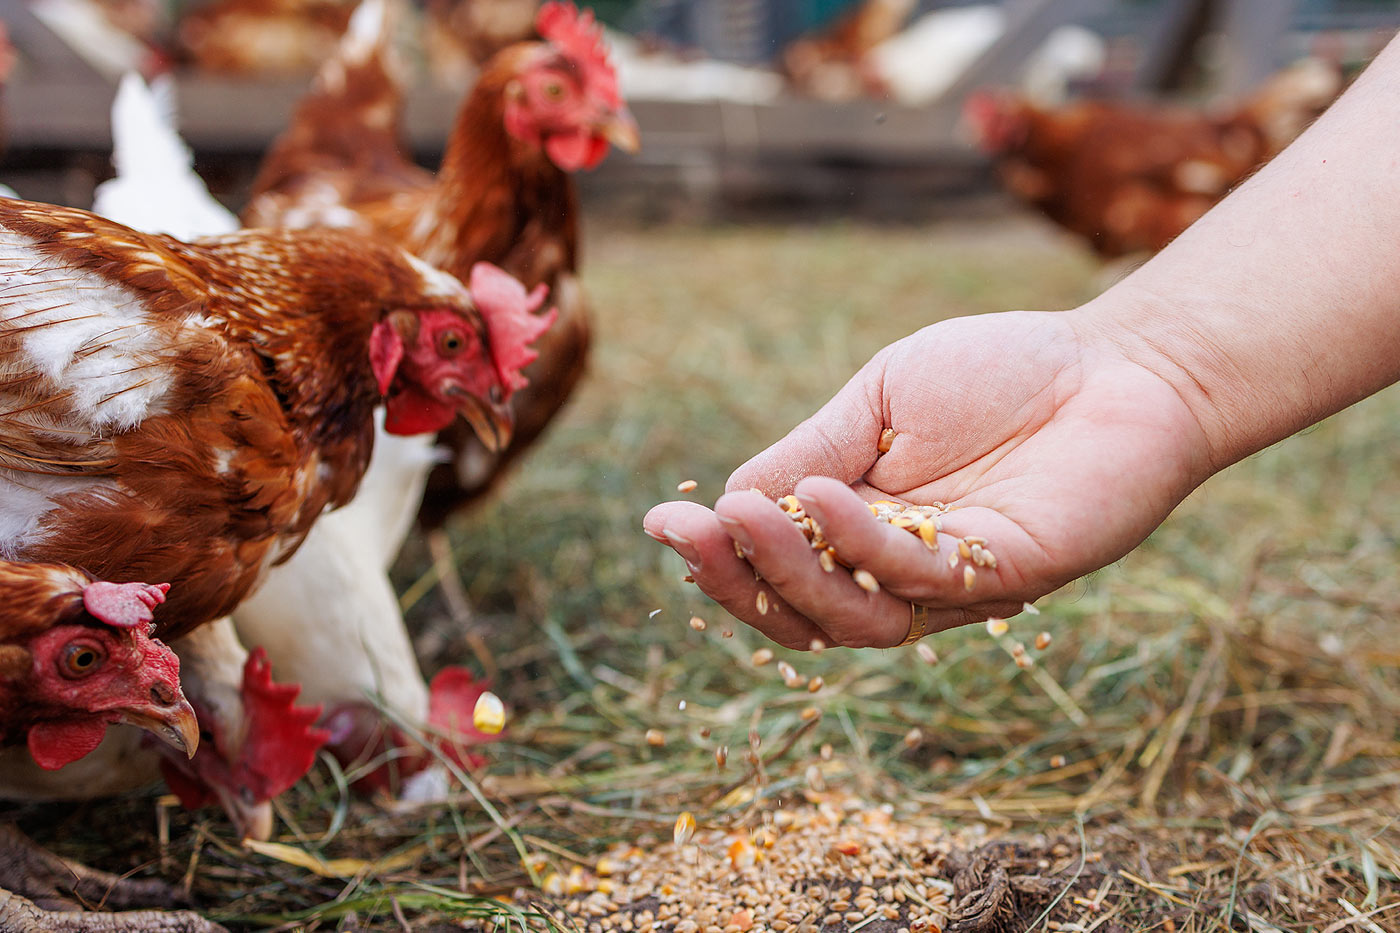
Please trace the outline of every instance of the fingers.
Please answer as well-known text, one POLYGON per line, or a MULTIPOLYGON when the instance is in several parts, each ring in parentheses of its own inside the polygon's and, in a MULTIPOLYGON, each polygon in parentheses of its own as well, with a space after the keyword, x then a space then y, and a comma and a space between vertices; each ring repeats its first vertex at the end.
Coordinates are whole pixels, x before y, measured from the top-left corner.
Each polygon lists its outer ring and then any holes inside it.
POLYGON ((798 481, 809 475, 831 476, 849 483, 866 474, 878 455, 879 436, 884 427, 883 398, 883 372, 886 353, 882 352, 863 367, 826 405, 780 440, 739 467, 725 484, 728 492, 756 488, 771 496, 789 494, 798 481))
POLYGON ((700 589, 739 619, 757 628, 773 640, 788 647, 807 648, 813 639, 825 637, 820 629, 785 603, 771 586, 756 579, 753 566, 736 554, 734 541, 721 525, 715 513, 695 503, 672 502, 653 507, 644 520, 644 528, 651 537, 672 547, 683 558, 700 589), (759 592, 764 594, 765 612, 760 611, 759 592))
MULTIPOLYGON (((715 514, 692 502, 667 503, 650 510, 643 525, 649 535, 674 548, 685 559, 700 589, 734 615, 779 643, 793 648, 808 648, 815 637, 828 645, 855 647, 889 647, 902 643, 911 626, 910 598, 885 587, 871 593, 859 587, 845 567, 825 572, 805 537, 796 524, 771 501, 755 492, 728 493, 717 502, 715 514), (748 557, 742 560, 735 553, 736 541, 748 557)), ((965 593, 959 602, 931 610, 926 629, 930 633, 1020 611, 1020 602, 975 602, 965 593)), ((854 498, 859 512, 849 524, 882 528, 922 548, 920 540, 906 532, 876 523, 860 499, 854 498)))
MULTIPOLYGON (((909 629, 910 603, 884 591, 868 592, 857 586, 848 572, 840 568, 830 572, 823 571, 815 553, 799 527, 770 500, 759 494, 747 491, 727 494, 716 503, 716 513, 722 526, 743 548, 750 564, 792 610, 819 626, 827 643, 850 647, 889 646, 901 642, 909 629)), ((766 631, 763 619, 752 622, 766 631)))

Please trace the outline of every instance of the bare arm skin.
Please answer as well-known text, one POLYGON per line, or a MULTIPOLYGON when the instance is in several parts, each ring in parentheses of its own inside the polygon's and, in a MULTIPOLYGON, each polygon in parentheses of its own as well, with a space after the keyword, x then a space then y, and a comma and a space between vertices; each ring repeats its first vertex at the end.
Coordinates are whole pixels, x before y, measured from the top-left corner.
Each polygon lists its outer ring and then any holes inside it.
POLYGON ((1140 543, 1190 491, 1215 472, 1400 379, 1400 42, 1392 42, 1348 92, 1296 143, 1128 279, 1082 307, 1062 313, 1015 312, 943 321, 884 348, 820 411, 736 471, 713 511, 693 503, 665 502, 646 515, 644 530, 685 557, 702 591, 779 643, 806 648, 813 639, 852 647, 897 645, 909 630, 910 601, 931 607, 930 631, 1018 612, 1022 604, 1117 559, 1140 543), (995 571, 982 568, 971 592, 940 553, 930 553, 913 535, 871 521, 863 502, 882 498, 958 505, 943 521, 947 534, 985 536, 998 557, 995 571), (795 492, 846 561, 871 571, 882 585, 878 593, 865 593, 844 573, 824 574, 796 528, 766 497, 795 492), (889 453, 878 455, 878 435, 888 426, 899 432, 889 453), (754 606, 760 586, 770 597, 766 615, 754 606))

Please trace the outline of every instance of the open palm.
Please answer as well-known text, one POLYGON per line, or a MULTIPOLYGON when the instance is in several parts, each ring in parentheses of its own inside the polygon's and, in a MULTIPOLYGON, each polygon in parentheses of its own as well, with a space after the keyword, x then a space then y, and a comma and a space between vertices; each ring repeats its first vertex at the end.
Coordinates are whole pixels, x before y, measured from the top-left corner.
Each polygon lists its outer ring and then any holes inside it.
POLYGON ((898 644, 908 631, 912 601, 932 608, 930 631, 1018 612, 1023 604, 1120 557, 1143 540, 1210 470, 1204 437, 1186 404, 1167 381, 1108 342, 1076 331, 1070 314, 1015 312, 945 321, 882 349, 823 409, 735 472, 714 511, 689 502, 659 504, 645 518, 646 531, 681 552, 701 589, 735 615, 784 645, 806 647, 815 639, 848 647, 898 644), (882 585, 877 593, 862 591, 846 573, 824 573, 801 532, 768 498, 794 492, 845 562, 870 571, 882 585), (872 520, 864 503, 879 499, 958 507, 944 517, 939 552, 930 551, 915 535, 872 520), (971 590, 946 557, 962 535, 981 536, 996 556, 996 567, 980 567, 971 590), (887 454, 878 454, 879 437, 886 427, 898 432, 887 454))

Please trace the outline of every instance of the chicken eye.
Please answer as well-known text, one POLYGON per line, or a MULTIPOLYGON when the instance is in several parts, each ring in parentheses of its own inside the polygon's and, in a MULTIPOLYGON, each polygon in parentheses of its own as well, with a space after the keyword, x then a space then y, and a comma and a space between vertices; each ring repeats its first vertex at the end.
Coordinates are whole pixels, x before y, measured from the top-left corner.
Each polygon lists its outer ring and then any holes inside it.
POLYGON ((558 99, 562 97, 564 93, 564 88, 561 82, 555 81, 548 81, 543 86, 543 90, 546 96, 553 99, 558 99))
POLYGON ((437 339, 438 351, 445 356, 453 356, 458 354, 466 347, 466 338, 462 332, 455 330, 448 330, 439 334, 437 339))
POLYGON ((60 673, 69 678, 80 678, 88 675, 99 669, 105 660, 105 652, 101 647, 93 643, 79 641, 67 645, 62 655, 60 665, 60 673))

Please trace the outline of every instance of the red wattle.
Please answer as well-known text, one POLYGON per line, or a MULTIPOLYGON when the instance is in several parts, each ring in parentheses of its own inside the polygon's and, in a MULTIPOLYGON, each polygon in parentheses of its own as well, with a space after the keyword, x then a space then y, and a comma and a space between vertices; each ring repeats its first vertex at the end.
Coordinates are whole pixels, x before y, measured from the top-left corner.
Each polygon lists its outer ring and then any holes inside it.
POLYGON ((36 763, 45 770, 56 770, 89 754, 101 743, 107 728, 107 723, 99 720, 88 720, 76 723, 59 723, 43 722, 36 724, 29 730, 27 742, 30 753, 36 763))

